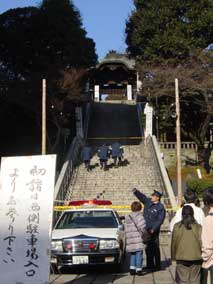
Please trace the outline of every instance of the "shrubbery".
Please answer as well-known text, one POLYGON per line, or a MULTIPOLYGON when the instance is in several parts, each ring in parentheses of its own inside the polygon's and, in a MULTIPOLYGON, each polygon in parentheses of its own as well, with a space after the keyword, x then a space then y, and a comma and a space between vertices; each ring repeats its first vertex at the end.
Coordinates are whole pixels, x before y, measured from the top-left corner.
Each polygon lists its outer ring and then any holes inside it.
POLYGON ((198 179, 194 178, 187 181, 187 187, 193 191, 196 192, 196 193, 199 197, 202 196, 204 190, 209 187, 213 187, 213 178, 212 180, 198 179))

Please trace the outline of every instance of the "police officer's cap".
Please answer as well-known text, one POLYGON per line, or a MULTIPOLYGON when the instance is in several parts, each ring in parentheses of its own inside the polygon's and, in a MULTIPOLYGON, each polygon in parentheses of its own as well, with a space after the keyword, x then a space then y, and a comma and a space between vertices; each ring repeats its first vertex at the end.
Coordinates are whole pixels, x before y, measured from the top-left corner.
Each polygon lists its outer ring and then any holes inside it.
POLYGON ((160 191, 154 190, 154 193, 153 191, 152 196, 156 196, 160 198, 162 197, 162 193, 158 192, 160 191))

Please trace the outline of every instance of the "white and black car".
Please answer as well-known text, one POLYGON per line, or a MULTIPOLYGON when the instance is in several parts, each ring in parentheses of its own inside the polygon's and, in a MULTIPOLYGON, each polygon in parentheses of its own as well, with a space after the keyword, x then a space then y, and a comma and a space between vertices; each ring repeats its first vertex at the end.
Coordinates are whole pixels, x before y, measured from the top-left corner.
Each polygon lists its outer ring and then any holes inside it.
POLYGON ((112 209, 86 208, 84 209, 68 210, 64 211, 53 229, 52 238, 52 247, 51 264, 60 267, 67 267, 77 265, 121 264, 125 251, 125 235, 123 225, 116 211, 112 209))

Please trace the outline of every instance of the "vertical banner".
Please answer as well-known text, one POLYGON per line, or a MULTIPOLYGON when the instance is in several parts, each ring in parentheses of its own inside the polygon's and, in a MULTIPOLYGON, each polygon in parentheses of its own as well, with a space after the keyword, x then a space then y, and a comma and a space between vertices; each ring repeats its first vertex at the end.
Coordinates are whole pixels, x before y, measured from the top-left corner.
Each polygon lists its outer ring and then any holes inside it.
POLYGON ((42 156, 36 156, 14 157, 2 158, 1 164, 0 181, 0 214, 1 218, 0 241, 0 283, 9 284, 48 284, 49 280, 51 240, 51 234, 55 177, 56 155, 44 155, 42 156))

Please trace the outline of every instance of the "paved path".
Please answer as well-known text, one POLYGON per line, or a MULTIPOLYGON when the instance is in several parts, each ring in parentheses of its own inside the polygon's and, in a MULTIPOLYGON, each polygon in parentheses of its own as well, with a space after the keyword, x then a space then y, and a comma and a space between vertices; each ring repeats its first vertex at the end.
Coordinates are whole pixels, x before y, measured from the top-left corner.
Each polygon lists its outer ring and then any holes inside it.
POLYGON ((113 272, 113 269, 108 269, 97 267, 96 268, 67 271, 62 274, 52 274, 50 278, 50 284, 144 284, 175 284, 175 267, 171 265, 170 256, 170 247, 169 243, 162 243, 161 247, 162 265, 162 270, 157 272, 147 274, 143 276, 130 276, 128 272, 128 268, 129 264, 128 261, 128 257, 127 257, 122 270, 120 273, 113 272))

